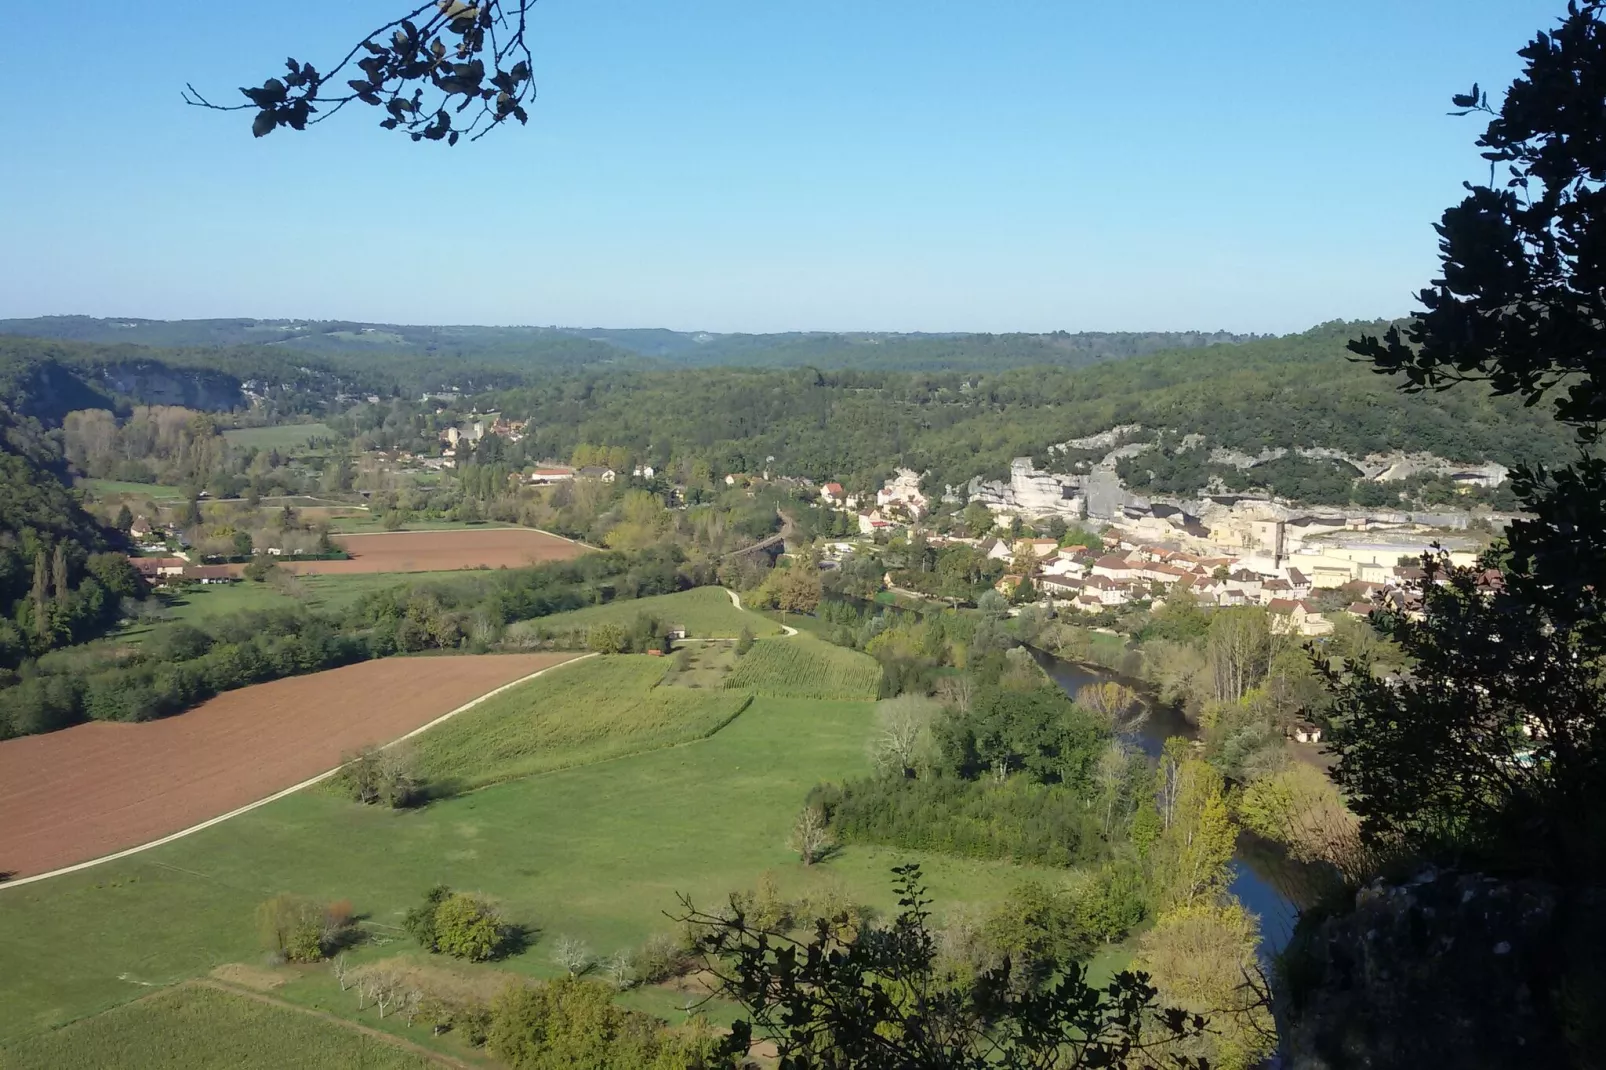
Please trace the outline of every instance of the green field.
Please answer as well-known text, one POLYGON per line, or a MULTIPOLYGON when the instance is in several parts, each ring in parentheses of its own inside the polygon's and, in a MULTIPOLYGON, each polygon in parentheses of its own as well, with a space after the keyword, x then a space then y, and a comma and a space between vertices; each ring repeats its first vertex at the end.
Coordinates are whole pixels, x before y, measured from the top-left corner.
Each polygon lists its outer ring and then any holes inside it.
MULTIPOLYGON (((198 976, 223 963, 260 961, 251 915, 259 902, 281 891, 353 903, 380 941, 359 950, 359 957, 381 957, 405 948, 396 931, 402 913, 438 881, 494 896, 511 920, 538 927, 537 942, 525 953, 493 968, 550 977, 550 940, 573 934, 604 955, 672 927, 664 912, 676 909, 678 892, 710 906, 772 869, 787 895, 838 881, 856 900, 891 909, 888 869, 919 854, 854 845, 824 864, 803 868, 784 844, 803 797, 816 782, 866 773, 873 704, 758 698, 726 727, 704 740, 500 784, 406 812, 361 807, 320 791, 302 792, 160 848, 38 884, 0 890, 0 939, 7 967, 0 974, 0 1045, 125 1003, 158 986, 198 976)), ((929 856, 922 859, 940 911, 959 902, 993 902, 1022 875, 1057 876, 1003 865, 929 856)), ((325 974, 317 971, 279 992, 292 1002, 330 990, 325 974)), ((654 988, 628 997, 634 1004, 667 1012, 685 997, 654 988)), ((755 646, 787 647, 800 640, 776 639, 755 646)), ((330 1008, 353 1015, 356 1008, 337 1001, 330 1008)))
POLYGON ((756 643, 724 681, 725 688, 748 690, 756 694, 775 697, 860 700, 875 699, 881 684, 880 665, 869 655, 829 644, 806 634, 801 634, 793 638, 756 643))
POLYGON ((735 638, 745 626, 756 636, 778 635, 781 629, 775 623, 733 605, 727 592, 720 587, 700 587, 676 593, 631 600, 621 600, 517 623, 508 629, 510 635, 561 634, 608 624, 630 625, 640 615, 648 615, 667 625, 674 624, 685 627, 692 638, 735 638))
POLYGON ((293 450, 305 446, 312 437, 332 437, 336 433, 323 423, 306 423, 232 429, 223 432, 225 438, 234 445, 246 448, 293 450))
POLYGON ((184 985, 24 1042, 0 1052, 0 1068, 7 1070, 62 1070, 80 1067, 116 1067, 131 1070, 181 1067, 238 1070, 279 1070, 288 1066, 309 1070, 422 1070, 439 1064, 319 1016, 208 987, 184 985))
POLYGON ((413 743, 417 771, 430 783, 448 781, 460 790, 705 738, 731 721, 750 701, 744 694, 659 685, 670 663, 662 657, 629 655, 592 659, 562 667, 496 697, 432 730, 413 743))
POLYGON ((181 488, 164 485, 102 479, 86 479, 78 479, 75 484, 99 500, 108 500, 120 497, 148 497, 154 500, 182 498, 184 493, 181 488))
MULTIPOLYGON (((369 592, 426 581, 427 574, 399 573, 368 573, 361 574, 319 575, 296 577, 289 589, 300 593, 292 594, 269 582, 242 581, 225 585, 192 585, 167 601, 168 619, 194 624, 241 611, 281 608, 302 605, 317 611, 337 612, 346 608, 369 592)), ((134 625, 117 634, 121 639, 138 638, 150 629, 147 625, 134 625)))

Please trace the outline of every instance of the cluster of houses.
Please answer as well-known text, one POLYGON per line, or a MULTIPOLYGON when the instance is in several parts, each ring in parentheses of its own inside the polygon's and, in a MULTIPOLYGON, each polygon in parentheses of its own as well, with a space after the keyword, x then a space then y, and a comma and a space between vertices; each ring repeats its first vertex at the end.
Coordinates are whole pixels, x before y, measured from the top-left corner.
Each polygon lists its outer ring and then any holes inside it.
POLYGON ((920 474, 910 469, 900 468, 876 491, 874 507, 864 511, 858 495, 848 494, 840 482, 828 482, 820 488, 819 499, 826 508, 855 513, 859 533, 872 535, 918 521, 930 512, 930 502, 920 489, 920 474))
POLYGON ((524 436, 524 425, 510 422, 498 413, 472 414, 472 418, 460 426, 455 425, 442 429, 439 433, 439 440, 444 444, 443 456, 453 456, 460 443, 476 444, 488 434, 493 434, 510 442, 520 441, 524 436))
POLYGON ((178 551, 169 556, 138 556, 128 558, 132 566, 152 587, 171 587, 187 582, 195 582, 205 585, 234 583, 240 578, 238 568, 227 565, 209 565, 192 561, 189 554, 184 551, 178 551))
MULTIPOLYGON (((605 483, 614 483, 618 477, 618 473, 614 468, 594 465, 577 467, 552 465, 534 468, 523 476, 524 484, 536 486, 547 485, 578 480, 593 480, 605 483)), ((657 472, 652 465, 637 464, 630 473, 634 478, 651 480, 657 472)))
MULTIPOLYGON (((984 539, 974 543, 978 550, 1009 568, 996 587, 1009 596, 1028 578, 1038 594, 1056 606, 1092 613, 1138 601, 1152 601, 1186 593, 1205 606, 1262 606, 1271 612, 1275 631, 1310 637, 1332 634, 1335 622, 1313 605, 1312 597, 1322 586, 1298 567, 1287 564, 1252 563, 1234 556, 1200 554, 1133 541, 1115 528, 1104 535, 1104 545, 1096 550, 1081 546, 1060 547, 1054 539, 984 539)), ((1413 608, 1410 584, 1422 575, 1418 566, 1393 565, 1379 581, 1351 579, 1328 589, 1338 591, 1348 600, 1344 612, 1363 617, 1384 602, 1408 612, 1413 608)))

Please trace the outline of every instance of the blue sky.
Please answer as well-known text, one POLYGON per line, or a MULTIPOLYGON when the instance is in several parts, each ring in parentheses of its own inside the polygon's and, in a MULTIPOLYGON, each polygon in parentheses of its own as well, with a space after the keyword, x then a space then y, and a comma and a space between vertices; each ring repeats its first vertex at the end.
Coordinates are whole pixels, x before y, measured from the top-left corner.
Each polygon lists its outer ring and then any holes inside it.
POLYGON ((331 4, 75 0, 0 67, 0 196, 8 254, 0 265, 0 317, 56 314, 347 318, 391 322, 653 326, 715 330, 1299 330, 1326 319, 1401 315, 1435 267, 1434 220, 1478 171, 1476 119, 1447 118, 1448 96, 1475 80, 1502 89, 1519 68, 1515 50, 1562 11, 1562 0, 1253 0, 1003 0, 962 4, 939 0, 540 0, 533 16, 539 94, 528 125, 451 149, 376 130, 372 111, 350 111, 309 133, 250 138, 247 115, 212 114, 180 104, 185 80, 222 98, 279 70, 286 54, 324 66, 404 0, 344 0, 331 4))

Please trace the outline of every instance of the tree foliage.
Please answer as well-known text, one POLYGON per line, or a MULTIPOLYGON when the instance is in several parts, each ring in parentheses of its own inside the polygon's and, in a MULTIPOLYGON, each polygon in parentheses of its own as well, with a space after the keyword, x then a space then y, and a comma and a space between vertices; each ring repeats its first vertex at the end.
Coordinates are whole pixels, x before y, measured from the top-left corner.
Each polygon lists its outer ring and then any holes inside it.
MULTIPOLYGON (((1147 975, 1122 972, 1101 988, 1089 985, 1085 969, 1072 963, 1041 986, 1023 987, 1015 982, 1015 964, 1009 959, 969 980, 951 980, 938 974, 938 949, 918 865, 896 867, 899 912, 886 926, 863 927, 846 939, 824 918, 802 939, 755 926, 734 900, 728 914, 699 913, 687 902, 683 920, 692 927, 725 996, 740 1005, 748 1016, 733 1023, 725 1049, 731 1056, 745 1056, 754 1036, 774 1038, 785 1070, 815 1067, 903 1070, 1005 1066, 1025 1068, 1146 1067, 1159 1064, 1159 1046, 1197 1035, 1205 1028, 1204 1016, 1160 1007, 1147 975)), ((1170 1065, 1185 1067, 1205 1065, 1184 1057, 1170 1065)))
POLYGON ((187 85, 184 100, 193 105, 225 111, 254 110, 252 134, 259 138, 281 127, 299 131, 332 116, 354 100, 380 109, 387 115, 379 124, 382 128, 407 132, 413 141, 444 141, 453 146, 466 134, 473 141, 509 118, 528 122, 524 103, 534 96, 530 51, 526 41, 527 17, 534 0, 482 0, 475 4, 445 0, 430 0, 370 32, 326 73, 290 57, 283 77, 270 77, 259 87, 239 89, 248 104, 218 106, 187 85), (469 112, 466 124, 458 117, 469 112))
POLYGON ((1479 143, 1491 165, 1488 182, 1475 184, 1440 220, 1441 276, 1418 294, 1422 307, 1403 328, 1359 338, 1351 348, 1381 373, 1400 376, 1404 392, 1440 391, 1469 380, 1536 408, 1543 402, 1576 439, 1575 460, 1554 470, 1522 468, 1513 480, 1527 516, 1512 523, 1483 570, 1459 570, 1429 559, 1419 617, 1386 613, 1381 623, 1416 666, 1393 688, 1364 673, 1335 671, 1337 778, 1349 790, 1369 840, 1399 842, 1414 850, 1492 855, 1501 864, 1574 877, 1606 868, 1606 812, 1599 795, 1606 765, 1606 465, 1597 452, 1606 403, 1601 381, 1606 359, 1606 268, 1595 251, 1605 242, 1606 118, 1600 87, 1606 76, 1606 5, 1579 1, 1552 31, 1539 33, 1520 53, 1526 65, 1496 111, 1477 87, 1456 99, 1458 108, 1491 116, 1479 143))

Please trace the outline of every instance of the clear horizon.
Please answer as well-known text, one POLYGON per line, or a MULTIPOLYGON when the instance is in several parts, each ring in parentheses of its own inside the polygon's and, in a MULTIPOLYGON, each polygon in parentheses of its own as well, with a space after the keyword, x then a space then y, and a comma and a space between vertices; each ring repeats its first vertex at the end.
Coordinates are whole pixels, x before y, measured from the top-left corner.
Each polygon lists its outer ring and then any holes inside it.
POLYGON ((157 15, 109 0, 84 0, 0 72, 0 122, 9 136, 0 197, 29 209, 7 227, 16 255, 0 271, 0 317, 305 318, 444 325, 586 324, 718 333, 1202 331, 1291 334, 1334 319, 1398 318, 1436 270, 1435 219, 1484 168, 1473 143, 1483 123, 1449 116, 1449 96, 1478 80, 1496 100, 1518 68, 1516 50, 1563 11, 1560 2, 1359 2, 1334 11, 1252 3, 1151 5, 1144 23, 1095 5, 1026 0, 1000 12, 889 1, 870 10, 840 2, 793 10, 702 0, 670 12, 641 0, 545 1, 534 8, 538 91, 529 123, 450 150, 376 130, 371 110, 350 111, 306 133, 250 138, 247 115, 206 113, 178 101, 186 80, 218 98, 281 71, 285 54, 323 66, 393 12, 394 0, 358 0, 315 25, 277 8, 178 1, 157 15), (452 269, 399 271, 391 265, 407 255, 452 263, 452 269), (60 78, 90 61, 93 79, 60 78))

